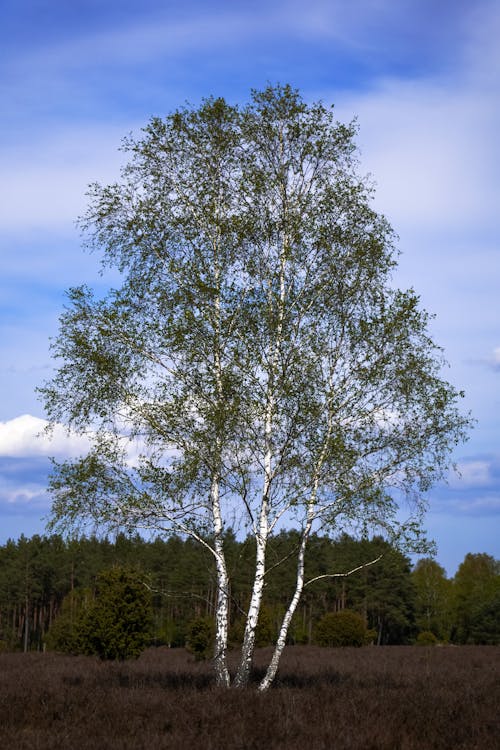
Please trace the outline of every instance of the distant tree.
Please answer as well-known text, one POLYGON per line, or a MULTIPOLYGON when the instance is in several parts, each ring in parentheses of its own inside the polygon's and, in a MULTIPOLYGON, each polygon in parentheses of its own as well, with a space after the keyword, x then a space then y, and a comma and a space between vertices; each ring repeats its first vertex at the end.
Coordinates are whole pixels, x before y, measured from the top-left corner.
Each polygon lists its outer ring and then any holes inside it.
POLYGON ((380 645, 408 643, 414 634, 415 622, 415 591, 410 573, 411 569, 409 558, 381 537, 357 540, 345 535, 332 546, 330 554, 334 556, 337 566, 344 571, 354 570, 355 572, 347 578, 340 577, 334 580, 333 589, 338 608, 351 608, 363 613, 369 628, 377 632, 376 642, 380 645), (379 559, 375 565, 363 566, 363 561, 379 559))
POLYGON ((449 640, 451 624, 450 620, 451 614, 451 581, 447 579, 444 568, 432 559, 426 558, 418 561, 411 575, 415 590, 415 603, 416 627, 423 632, 432 632, 439 639, 449 640))
POLYGON ((493 645, 500 645, 500 581, 496 581, 495 590, 486 601, 472 609, 469 625, 469 641, 476 644, 493 645))
POLYGON ((452 602, 454 626, 453 639, 459 643, 485 643, 498 642, 500 628, 495 623, 495 614, 498 610, 498 597, 500 590, 500 561, 485 553, 472 554, 468 553, 458 569, 453 581, 452 596, 452 602))
POLYGON ((294 519, 298 531, 293 592, 287 602, 273 657, 259 689, 267 689, 274 679, 288 631, 305 586, 304 559, 313 529, 379 530, 400 544, 419 543, 425 492, 446 470, 451 448, 463 438, 469 421, 456 408, 461 395, 441 377, 442 355, 429 336, 427 315, 414 291, 395 290, 390 277, 395 265, 394 235, 385 218, 373 211, 371 185, 358 175, 354 141, 356 126, 337 123, 330 108, 305 102, 290 86, 269 86, 241 109, 216 98, 150 122, 139 137, 124 144, 131 157, 118 184, 91 187, 89 209, 82 223, 92 248, 104 251, 104 264, 120 271, 120 287, 99 300, 86 286, 73 289, 52 350, 60 366, 42 392, 51 423, 62 421, 94 442, 86 457, 56 465, 51 482, 54 522, 63 528, 87 522, 107 527, 189 535, 210 551, 217 569, 214 662, 218 685, 231 684, 226 660, 230 590, 223 533, 234 523, 252 533, 255 545, 253 576, 240 661, 234 685, 248 684, 268 565, 268 542, 285 518, 294 519), (401 524, 397 499, 411 499, 412 519, 401 524))

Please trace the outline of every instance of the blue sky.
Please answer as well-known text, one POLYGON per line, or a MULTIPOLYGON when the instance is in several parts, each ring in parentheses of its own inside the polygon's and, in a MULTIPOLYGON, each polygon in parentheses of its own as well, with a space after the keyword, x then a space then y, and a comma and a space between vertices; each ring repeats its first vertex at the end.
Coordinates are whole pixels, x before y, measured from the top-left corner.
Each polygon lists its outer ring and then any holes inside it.
POLYGON ((500 95, 500 5, 489 0, 339 0, 227 2, 133 0, 3 0, 0 33, 0 94, 3 107, 0 122, 0 540, 42 532, 50 503, 45 491, 49 455, 77 455, 83 445, 57 431, 51 445, 38 435, 44 415, 33 389, 50 375, 49 337, 55 334, 66 287, 83 283, 100 286, 97 257, 84 255, 74 221, 85 209, 85 187, 92 181, 109 182, 116 178, 124 157, 118 150, 122 137, 144 125, 152 115, 163 115, 187 101, 197 104, 204 95, 223 96, 232 102, 247 101, 250 89, 281 81, 299 88, 306 99, 335 103, 339 120, 358 118, 362 171, 372 173, 377 185, 376 206, 389 217, 400 238, 401 259, 395 282, 417 289, 424 307, 436 314, 431 331, 451 364, 445 376, 466 393, 464 406, 478 421, 468 443, 458 448, 454 457, 462 473, 429 493, 428 531, 438 544, 438 559, 452 575, 467 552, 486 552, 500 558, 500 316, 498 287, 500 283, 500 95))

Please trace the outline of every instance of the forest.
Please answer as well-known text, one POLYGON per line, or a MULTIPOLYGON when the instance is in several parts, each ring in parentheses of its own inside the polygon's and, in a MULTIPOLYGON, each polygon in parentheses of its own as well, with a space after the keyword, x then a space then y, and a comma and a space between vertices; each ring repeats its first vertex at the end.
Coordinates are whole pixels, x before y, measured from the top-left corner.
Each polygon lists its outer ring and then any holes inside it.
MULTIPOLYGON (((0 651, 23 651, 66 650, 62 636, 86 602, 96 600, 99 579, 108 571, 123 570, 136 579, 151 614, 145 646, 184 647, 196 631, 210 630, 216 606, 216 572, 211 553, 193 540, 177 536, 147 541, 138 535, 119 534, 114 538, 85 537, 66 540, 59 535, 23 537, 0 547, 0 651)), ((345 611, 355 613, 366 625, 365 643, 380 645, 430 644, 437 643, 493 645, 500 643, 500 562, 486 554, 467 554, 452 579, 434 559, 422 558, 412 567, 410 559, 379 537, 359 541, 345 535, 335 540, 319 535, 312 535, 306 559, 307 586, 289 632, 289 645, 336 645, 323 638, 332 614, 345 611)), ((275 642, 287 600, 294 585, 293 553, 298 543, 298 531, 283 531, 271 540, 264 598, 258 627, 257 646, 264 646, 275 642)), ((224 537, 230 581, 230 644, 241 643, 251 591, 256 542, 250 537, 240 541, 231 530, 224 537)))

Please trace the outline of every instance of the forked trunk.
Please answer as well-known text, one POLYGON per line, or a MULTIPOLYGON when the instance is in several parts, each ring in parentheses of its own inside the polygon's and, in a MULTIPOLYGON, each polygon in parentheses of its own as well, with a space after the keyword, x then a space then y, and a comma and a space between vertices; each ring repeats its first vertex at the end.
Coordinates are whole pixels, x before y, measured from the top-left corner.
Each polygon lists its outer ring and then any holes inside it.
MULTIPOLYGON (((286 295, 286 269, 289 246, 289 240, 285 228, 280 253, 279 280, 279 296, 277 308, 278 317, 270 361, 271 365, 267 385, 267 394, 264 427, 264 464, 263 487, 259 518, 259 526, 256 532, 256 569, 246 624, 240 664, 235 680, 235 686, 242 687, 247 685, 250 676, 255 646, 256 630, 262 602, 266 568, 266 552, 269 533, 269 501, 273 479, 273 421, 276 403, 275 389, 279 371, 280 350, 283 342, 283 326, 286 295)), ((287 218, 286 185, 281 185, 284 216, 287 218)), ((280 155, 283 159, 283 140, 280 136, 280 155)), ((274 305, 270 290, 269 305, 271 311, 274 305)))

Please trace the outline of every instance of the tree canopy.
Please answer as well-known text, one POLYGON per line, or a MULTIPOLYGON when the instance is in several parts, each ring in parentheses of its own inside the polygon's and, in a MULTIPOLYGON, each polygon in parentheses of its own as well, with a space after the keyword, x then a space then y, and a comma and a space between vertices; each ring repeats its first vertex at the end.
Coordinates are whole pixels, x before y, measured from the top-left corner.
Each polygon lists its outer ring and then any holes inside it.
POLYGON ((272 683, 293 615, 305 586, 304 562, 307 543, 313 529, 385 534, 391 541, 418 542, 426 491, 447 469, 451 450, 465 435, 469 420, 458 411, 460 393, 441 377, 442 354, 429 335, 428 318, 413 290, 395 290, 390 279, 396 260, 394 233, 385 218, 372 209, 372 186, 358 174, 354 125, 336 122, 332 108, 306 102, 288 85, 253 92, 249 103, 240 107, 213 98, 150 121, 138 138, 129 137, 123 147, 130 157, 116 185, 91 185, 89 209, 81 224, 91 248, 102 253, 102 263, 119 271, 121 284, 99 300, 87 286, 72 289, 52 351, 60 364, 52 380, 41 389, 50 419, 87 435, 93 446, 85 457, 56 465, 51 482, 55 526, 95 525, 189 535, 210 550, 217 568, 215 668, 219 684, 230 685, 227 662, 229 588, 223 530, 230 525, 254 534, 255 571, 236 686, 248 681, 268 564, 267 543, 285 518, 299 529, 294 592, 288 603, 273 658, 261 689, 272 683), (401 522, 400 503, 409 502, 409 520, 401 522))

